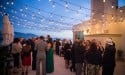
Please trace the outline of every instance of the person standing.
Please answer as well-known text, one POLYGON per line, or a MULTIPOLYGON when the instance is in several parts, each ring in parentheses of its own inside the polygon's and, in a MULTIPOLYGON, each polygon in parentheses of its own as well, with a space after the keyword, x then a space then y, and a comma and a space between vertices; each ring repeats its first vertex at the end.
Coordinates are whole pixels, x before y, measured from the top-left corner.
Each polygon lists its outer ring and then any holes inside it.
POLYGON ((116 51, 115 44, 112 40, 112 38, 111 40, 110 38, 106 40, 106 46, 104 52, 103 58, 102 71, 102 75, 113 75, 115 66, 115 57, 116 51))
POLYGON ((61 40, 57 39, 56 42, 56 54, 59 55, 59 46, 61 45, 59 41, 61 40))
POLYGON ((20 62, 21 58, 20 60, 21 56, 22 46, 20 43, 20 39, 19 38, 15 38, 13 43, 12 44, 12 53, 14 60, 14 72, 17 73, 19 72, 19 69, 21 65, 20 62))
POLYGON ((102 58, 101 54, 98 50, 96 44, 97 43, 92 41, 91 46, 90 44, 90 49, 88 51, 85 55, 85 60, 87 64, 87 75, 98 75, 100 68, 100 67, 102 63, 102 58))
POLYGON ((47 45, 45 41, 44 42, 44 37, 42 36, 40 36, 40 40, 35 44, 35 50, 37 50, 36 61, 36 75, 40 75, 40 63, 42 63, 42 75, 46 75, 46 53, 47 45))
POLYGON ((24 44, 23 43, 22 52, 22 75, 28 75, 28 70, 30 65, 31 67, 31 44, 29 40, 26 40, 24 44))
POLYGON ((70 64, 71 54, 71 46, 69 41, 67 40, 64 46, 64 56, 65 64, 65 68, 68 69, 70 64))
POLYGON ((46 41, 53 43, 51 42, 53 41, 50 35, 47 35, 47 37, 46 41))
POLYGON ((48 73, 52 73, 54 70, 54 61, 53 54, 52 43, 48 41, 47 43, 47 47, 46 58, 46 72, 48 73))
POLYGON ((83 61, 83 51, 80 47, 80 43, 79 39, 76 39, 73 45, 71 50, 72 56, 72 62, 74 63, 75 67, 76 75, 82 75, 82 71, 83 61))

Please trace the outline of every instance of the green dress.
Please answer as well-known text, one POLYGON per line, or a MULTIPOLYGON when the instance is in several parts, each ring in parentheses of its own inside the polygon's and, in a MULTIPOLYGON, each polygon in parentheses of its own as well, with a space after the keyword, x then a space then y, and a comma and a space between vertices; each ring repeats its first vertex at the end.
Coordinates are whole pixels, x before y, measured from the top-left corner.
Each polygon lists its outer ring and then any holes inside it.
POLYGON ((48 73, 52 73, 54 70, 54 62, 53 53, 53 49, 51 48, 47 50, 46 57, 46 72, 48 73))

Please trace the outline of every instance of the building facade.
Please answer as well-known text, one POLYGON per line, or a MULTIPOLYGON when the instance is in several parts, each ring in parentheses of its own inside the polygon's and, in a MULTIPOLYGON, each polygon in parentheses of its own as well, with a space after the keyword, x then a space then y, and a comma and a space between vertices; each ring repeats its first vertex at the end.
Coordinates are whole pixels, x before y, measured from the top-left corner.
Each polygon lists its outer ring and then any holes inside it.
POLYGON ((91 0, 91 19, 89 20, 74 26, 73 27, 74 40, 76 38, 75 36, 77 31, 82 31, 84 35, 84 38, 85 40, 90 39, 90 40, 92 39, 96 39, 96 38, 101 41, 102 41, 102 42, 105 47, 105 40, 110 37, 111 38, 113 39, 116 44, 117 51, 118 50, 122 50, 125 54, 125 45, 124 47, 125 41, 125 28, 124 30, 125 26, 125 6, 121 7, 118 7, 118 0, 91 0))

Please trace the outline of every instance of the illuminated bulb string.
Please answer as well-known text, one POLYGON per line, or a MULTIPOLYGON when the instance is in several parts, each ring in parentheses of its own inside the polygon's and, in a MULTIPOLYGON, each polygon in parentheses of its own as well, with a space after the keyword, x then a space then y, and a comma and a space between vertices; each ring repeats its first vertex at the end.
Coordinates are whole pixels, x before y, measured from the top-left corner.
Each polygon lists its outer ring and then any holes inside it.
MULTIPOLYGON (((83 6, 72 3, 65 0, 59 0, 65 3, 69 3, 67 4, 71 5, 84 9, 92 11, 90 10, 92 9, 88 8, 87 8, 83 6)), ((100 11, 96 10, 91 10, 93 11, 97 13, 102 13, 100 11)), ((114 1, 111 7, 111 8, 115 8, 114 7, 115 2, 114 1)), ((103 13, 101 14, 111 15, 113 15, 108 13, 103 13)), ((106 0, 103 0, 103 2, 106 2, 106 0)), ((57 4, 58 4, 58 3, 57 2, 57 4)), ((69 9, 70 9, 70 8, 69 7, 69 9)))
MULTIPOLYGON (((37 10, 38 10, 38 14, 42 13, 41 12, 41 10, 37 8, 30 6, 31 7, 37 10)), ((43 12, 51 14, 50 13, 52 12, 47 12, 43 10, 42 9, 43 12)), ((53 13, 53 15, 55 15, 61 17, 61 15, 58 15, 53 13)), ((30 8, 26 5, 25 9, 26 9, 30 8)), ((82 20, 73 18, 74 20, 78 20, 80 21, 82 20)), ((64 16, 62 17, 67 18, 71 19, 71 18, 64 16)), ((54 3, 56 2, 51 2, 54 3)), ((79 14, 78 11, 77 13, 79 14)), ((81 11, 80 9, 79 11, 81 11)), ((81 8, 81 7, 80 6, 80 8, 81 8)), ((70 9, 66 8, 69 9, 67 11, 70 9)), ((74 10, 73 9, 73 11, 74 11, 74 10)), ((85 13, 84 12, 84 14, 85 14, 85 13)), ((86 13, 86 15, 87 15, 87 14, 86 13)))
MULTIPOLYGON (((41 16, 45 18, 46 20, 53 21, 58 23, 62 23, 62 24, 68 24, 68 25, 71 25, 72 24, 64 23, 64 22, 59 22, 60 21, 52 20, 52 19, 49 19, 43 16, 41 16)), ((17 9, 14 8, 11 8, 12 9, 15 10, 16 13, 17 9)), ((27 13, 26 11, 22 11, 23 14, 24 12, 27 13)), ((36 16, 37 18, 40 18, 39 16, 36 16)), ((31 15, 31 16, 34 16, 34 15, 31 15)), ((10 8, 10 7, 9 7, 10 8)), ((31 11, 30 11, 31 12, 31 11)), ((30 15, 30 14, 29 14, 30 15)))
MULTIPOLYGON (((51 19, 50 21, 52 21, 51 19)), ((59 21, 58 23, 60 23, 59 21)))
MULTIPOLYGON (((66 18, 77 20, 82 21, 80 19, 72 18, 60 15, 50 12, 44 11, 46 10, 42 10, 42 12, 46 13, 47 15, 47 13, 50 14, 52 13, 55 17, 56 16, 66 18)), ((38 11, 39 12, 41 12, 41 10, 37 8, 30 6, 30 8, 32 8, 38 11)), ((87 14, 86 13, 86 15, 87 15, 87 14)))

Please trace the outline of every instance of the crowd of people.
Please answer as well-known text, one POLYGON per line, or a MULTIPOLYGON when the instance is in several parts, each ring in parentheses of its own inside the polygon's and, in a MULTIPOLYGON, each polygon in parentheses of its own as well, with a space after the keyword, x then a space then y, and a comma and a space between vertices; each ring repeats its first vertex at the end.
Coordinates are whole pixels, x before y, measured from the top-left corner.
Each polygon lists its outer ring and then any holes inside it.
POLYGON ((15 38, 13 43, 12 44, 12 48, 11 52, 13 56, 14 60, 14 73, 18 73, 21 67, 22 71, 22 75, 28 75, 28 71, 30 66, 32 66, 32 70, 36 70, 36 75, 40 75, 40 64, 42 61, 42 75, 46 75, 46 73, 50 73, 54 71, 54 67, 53 54, 53 45, 52 38, 48 35, 46 39, 45 38, 44 36, 36 37, 38 38, 27 39, 27 40, 23 38, 15 38))
POLYGON ((77 75, 83 75, 81 74, 88 75, 100 75, 100 70, 102 67, 102 75, 113 75, 115 66, 115 54, 116 50, 115 48, 115 44, 111 38, 106 39, 106 43, 105 47, 102 46, 101 41, 95 40, 97 39, 89 40, 85 40, 75 39, 73 43, 72 42, 71 40, 67 40, 67 39, 62 40, 58 39, 54 40, 49 36, 51 35, 47 35, 47 37, 41 36, 36 38, 28 39, 19 38, 15 38, 13 43, 12 44, 12 48, 11 52, 13 56, 14 60, 14 71, 15 73, 19 72, 20 67, 22 70, 22 75, 28 75, 29 66, 32 66, 32 70, 36 70, 36 75, 40 75, 41 70, 40 69, 40 64, 42 61, 42 75, 46 75, 46 73, 50 73, 54 72, 54 53, 59 56, 64 57, 65 63, 65 68, 70 70, 71 72, 75 72, 76 74, 77 75))
POLYGON ((88 75, 113 75, 115 66, 115 55, 116 51, 115 44, 111 38, 107 38, 109 39, 106 39, 105 47, 102 46, 101 41, 95 40, 97 39, 89 40, 85 40, 87 41, 83 40, 75 39, 73 45, 72 43, 72 46, 70 42, 66 42, 63 48, 64 54, 64 56, 66 68, 68 68, 72 71, 75 71, 76 75, 83 75, 81 74, 88 75), (100 71, 101 69, 102 67, 102 71, 100 71), (71 64, 71 66, 69 65, 71 64), (70 62, 71 60, 71 63, 70 62))

